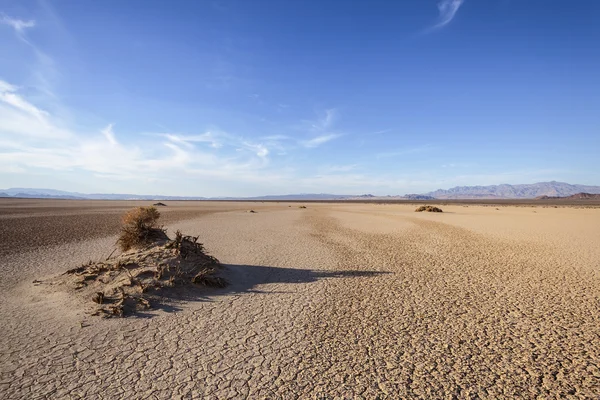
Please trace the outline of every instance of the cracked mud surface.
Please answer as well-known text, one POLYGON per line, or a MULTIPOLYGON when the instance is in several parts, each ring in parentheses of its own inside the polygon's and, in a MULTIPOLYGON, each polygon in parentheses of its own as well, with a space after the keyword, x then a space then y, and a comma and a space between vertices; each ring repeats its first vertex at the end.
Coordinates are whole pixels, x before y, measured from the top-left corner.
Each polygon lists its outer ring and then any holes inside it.
MULTIPOLYGON (((226 265, 230 287, 192 292, 146 318, 103 320, 87 315, 63 293, 47 293, 31 280, 53 275, 85 261, 108 256, 116 237, 90 234, 89 239, 74 241, 82 226, 61 230, 58 242, 42 243, 38 249, 0 254, 0 399, 68 398, 322 398, 599 398, 600 386, 600 210, 548 209, 495 208, 451 206, 438 215, 415 214, 411 205, 308 205, 307 210, 282 204, 199 203, 172 207, 183 218, 167 223, 170 233, 177 229, 199 236, 209 252, 226 265)), ((54 210, 39 209, 29 214, 9 213, 1 238, 23 219, 54 210)), ((111 214, 90 222, 89 232, 112 218, 111 214)), ((53 227, 40 225, 41 238, 53 227)))

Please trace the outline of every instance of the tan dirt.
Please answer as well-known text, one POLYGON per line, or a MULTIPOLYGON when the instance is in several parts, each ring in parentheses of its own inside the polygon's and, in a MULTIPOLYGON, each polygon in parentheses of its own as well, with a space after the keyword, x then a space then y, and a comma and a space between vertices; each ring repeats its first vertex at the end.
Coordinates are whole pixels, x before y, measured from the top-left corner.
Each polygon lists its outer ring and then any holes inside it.
POLYGON ((174 202, 161 209, 170 233, 178 229, 187 234, 198 235, 208 251, 226 265, 225 275, 232 284, 224 289, 198 289, 143 318, 103 319, 89 315, 64 292, 48 292, 31 281, 53 276, 88 261, 108 257, 117 238, 108 229, 126 208, 145 203, 30 201, 0 203, 0 241, 12 243, 0 253, 0 399, 67 398, 285 398, 600 398, 600 209, 442 206, 444 213, 414 213, 415 205, 307 204, 307 209, 285 203, 226 203, 174 202), (53 225, 64 216, 72 216, 58 229, 53 225), (10 237, 16 230, 22 241, 10 237))

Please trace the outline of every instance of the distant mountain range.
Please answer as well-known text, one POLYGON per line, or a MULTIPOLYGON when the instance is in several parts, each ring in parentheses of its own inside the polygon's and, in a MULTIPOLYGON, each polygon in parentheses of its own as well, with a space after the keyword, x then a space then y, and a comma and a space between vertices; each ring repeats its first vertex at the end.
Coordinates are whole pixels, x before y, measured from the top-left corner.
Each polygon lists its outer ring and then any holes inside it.
POLYGON ((252 197, 210 197, 188 196, 147 195, 125 194, 90 194, 75 192, 70 192, 51 189, 27 188, 12 188, 8 189, 0 189, 0 197, 29 198, 65 199, 80 200, 170 200, 174 201, 179 200, 254 200, 261 201, 270 200, 274 201, 297 200, 338 200, 356 197, 349 195, 319 194, 300 194, 278 195, 271 195, 252 197))
POLYGON ((600 186, 574 185, 562 182, 550 181, 552 182, 541 182, 533 184, 520 184, 514 185, 506 184, 486 186, 466 186, 456 187, 446 190, 441 189, 425 194, 438 199, 531 199, 542 196, 557 197, 564 197, 583 192, 593 194, 600 194, 600 186))
POLYGON ((574 185, 562 182, 551 181, 532 184, 520 184, 514 185, 506 184, 486 186, 462 186, 444 190, 440 189, 435 191, 423 194, 408 194, 404 196, 375 196, 371 194, 357 195, 309 194, 272 195, 252 197, 210 197, 150 195, 120 194, 89 194, 48 189, 20 188, 0 189, 0 197, 30 198, 70 199, 115 200, 251 200, 257 201, 316 200, 421 200, 448 199, 535 199, 563 198, 569 196, 578 195, 577 199, 587 199, 586 195, 600 194, 600 186, 574 185))

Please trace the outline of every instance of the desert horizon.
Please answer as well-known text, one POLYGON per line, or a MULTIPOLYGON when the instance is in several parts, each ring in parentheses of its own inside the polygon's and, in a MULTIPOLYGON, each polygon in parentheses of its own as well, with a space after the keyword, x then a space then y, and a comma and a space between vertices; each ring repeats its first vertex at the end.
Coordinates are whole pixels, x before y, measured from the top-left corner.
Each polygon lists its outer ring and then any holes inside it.
POLYGON ((169 202, 157 208, 170 238, 178 231, 197 237, 208 253, 222 263, 226 288, 193 287, 162 298, 159 306, 121 318, 105 318, 92 314, 95 303, 72 288, 56 283, 66 271, 91 261, 100 263, 114 256, 121 215, 135 207, 150 206, 152 202, 37 200, 0 199, 0 267, 1 297, 0 317, 3 322, 0 394, 5 398, 59 398, 72 397, 171 398, 175 396, 206 398, 401 397, 522 397, 571 396, 593 398, 597 394, 600 276, 600 209, 568 206, 445 204, 441 213, 415 213, 416 204, 256 202, 169 202))
POLYGON ((115 193, 83 193, 79 191, 68 191, 44 188, 23 188, 23 187, 0 189, 0 198, 25 198, 77 200, 167 200, 171 201, 190 200, 224 201, 228 200, 239 201, 329 201, 347 200, 351 201, 362 200, 385 201, 454 200, 559 200, 563 201, 576 200, 596 201, 600 199, 600 186, 596 185, 571 184, 554 180, 547 182, 541 182, 526 184, 511 184, 505 183, 498 185, 476 186, 460 186, 417 194, 365 194, 297 193, 245 196, 204 196, 182 195, 115 193))

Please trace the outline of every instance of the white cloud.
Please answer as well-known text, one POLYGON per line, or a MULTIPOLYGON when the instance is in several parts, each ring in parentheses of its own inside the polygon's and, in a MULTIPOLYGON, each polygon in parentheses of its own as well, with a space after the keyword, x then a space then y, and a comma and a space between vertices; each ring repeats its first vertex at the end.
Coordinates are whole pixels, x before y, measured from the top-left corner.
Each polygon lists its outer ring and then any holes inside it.
MULTIPOLYGON (((255 143, 240 137, 223 132, 217 131, 209 131, 202 134, 192 135, 170 134, 159 134, 165 137, 171 142, 191 149, 195 148, 194 143, 207 143, 211 149, 222 149, 234 148, 239 152, 250 152, 260 159, 265 163, 270 152, 266 143, 255 143)), ((272 146, 279 149, 281 147, 276 144, 271 143, 272 146)))
POLYGON ((254 144, 246 142, 243 142, 244 146, 254 152, 258 157, 263 158, 263 159, 267 157, 269 153, 269 151, 264 145, 260 144, 254 144))
POLYGON ((302 121, 305 123, 304 128, 308 127, 308 131, 311 133, 312 137, 307 139, 298 139, 297 144, 305 148, 314 148, 340 137, 344 135, 343 134, 331 132, 331 129, 335 123, 339 118, 339 112, 334 108, 324 110, 321 117, 314 121, 302 121), (307 127, 306 123, 310 124, 307 127))
POLYGON ((271 135, 267 136, 264 136, 260 138, 267 141, 281 141, 288 140, 292 139, 288 136, 286 135, 271 135))
POLYGON ((231 136, 225 133, 216 131, 208 131, 201 134, 189 135, 175 134, 171 133, 161 134, 160 135, 164 136, 173 142, 181 144, 187 147, 193 147, 193 143, 208 143, 212 148, 217 149, 223 147, 223 143, 230 140, 231 136))
POLYGON ((18 93, 19 88, 7 82, 0 80, 0 131, 9 132, 21 136, 55 138, 63 138, 71 136, 68 132, 52 121, 49 113, 28 101, 18 93))
POLYGON ((326 130, 332 126, 337 119, 338 115, 337 109, 334 108, 330 109, 326 109, 324 112, 324 116, 320 118, 312 124, 312 129, 317 131, 321 131, 326 130))
POLYGON ((34 27, 36 24, 34 20, 30 20, 26 21, 9 17, 5 14, 0 14, 0 23, 10 26, 20 35, 24 32, 25 29, 34 27))
POLYGON ((256 173, 268 164, 269 149, 265 144, 252 142, 226 133, 212 131, 197 135, 160 134, 167 141, 148 140, 146 135, 129 135, 120 142, 111 124, 93 134, 86 132, 76 132, 62 127, 63 123, 53 115, 37 107, 21 94, 19 87, 0 80, 0 171, 31 171, 36 169, 60 171, 88 172, 100 179, 135 180, 170 179, 172 170, 183 176, 207 176, 236 180, 254 173, 264 178, 269 175, 256 173), (196 148, 197 143, 209 144, 203 148, 196 148))
POLYGON ((0 101, 1 101, 35 117, 38 119, 42 119, 49 115, 48 113, 36 107, 32 104, 23 99, 23 98, 15 93, 18 89, 17 87, 6 82, 0 80, 0 101))
POLYGON ((312 138, 313 139, 303 141, 302 144, 305 147, 310 148, 314 148, 342 136, 341 134, 325 134, 327 135, 323 135, 312 138))
POLYGON ((443 27, 450 23, 454 18, 458 10, 461 6, 465 0, 441 0, 438 4, 439 16, 438 21, 430 30, 438 29, 443 27))
MULTIPOLYGON (((0 102, 0 180, 22 184, 30 182, 52 186, 61 179, 67 179, 81 187, 75 186, 69 190, 80 190, 83 186, 94 187, 96 191, 197 195, 256 195, 268 193, 321 192, 352 194, 370 193, 379 194, 402 194, 408 192, 423 192, 462 183, 490 183, 510 181, 526 175, 522 172, 496 175, 441 177, 438 171, 413 171, 373 173, 361 173, 356 165, 333 165, 321 167, 319 162, 296 169, 293 164, 273 164, 269 158, 276 148, 262 137, 258 142, 216 130, 195 135, 167 134, 154 135, 117 132, 112 124, 91 132, 76 131, 64 128, 64 123, 50 112, 40 109, 15 85, 0 80, 0 91, 17 96, 0 102), (36 127, 39 131, 27 132, 36 127)), ((339 134, 324 133, 302 143, 305 147, 315 147, 339 137, 339 134)), ((288 137, 277 136, 279 140, 294 141, 288 137)), ((531 176, 540 176, 539 171, 534 171, 531 176)), ((416 148, 401 151, 421 151, 416 148)))
POLYGON ((115 137, 113 130, 113 124, 109 124, 106 128, 101 131, 101 132, 106 138, 111 145, 115 146, 118 144, 115 137))
POLYGON ((329 109, 325 111, 326 115, 324 119, 323 124, 324 128, 328 128, 334 123, 337 116, 337 110, 335 109, 329 109))
POLYGON ((36 26, 35 20, 22 20, 10 17, 5 14, 0 14, 0 23, 9 26, 13 28, 19 40, 29 46, 32 51, 36 61, 35 63, 27 62, 28 66, 31 71, 31 79, 35 84, 36 89, 51 98, 55 97, 53 90, 54 85, 59 76, 57 72, 55 63, 53 58, 40 49, 27 35, 27 30, 36 26))
POLYGON ((166 138, 171 142, 181 145, 182 145, 188 148, 192 148, 194 147, 192 143, 191 142, 186 140, 178 135, 174 134, 160 134, 160 135, 165 137, 166 138))
POLYGON ((17 91, 18 88, 15 86, 8 83, 4 81, 0 80, 0 93, 7 92, 13 92, 17 91))
POLYGON ((370 135, 380 135, 391 132, 393 130, 391 129, 385 129, 376 131, 370 133, 370 135))

